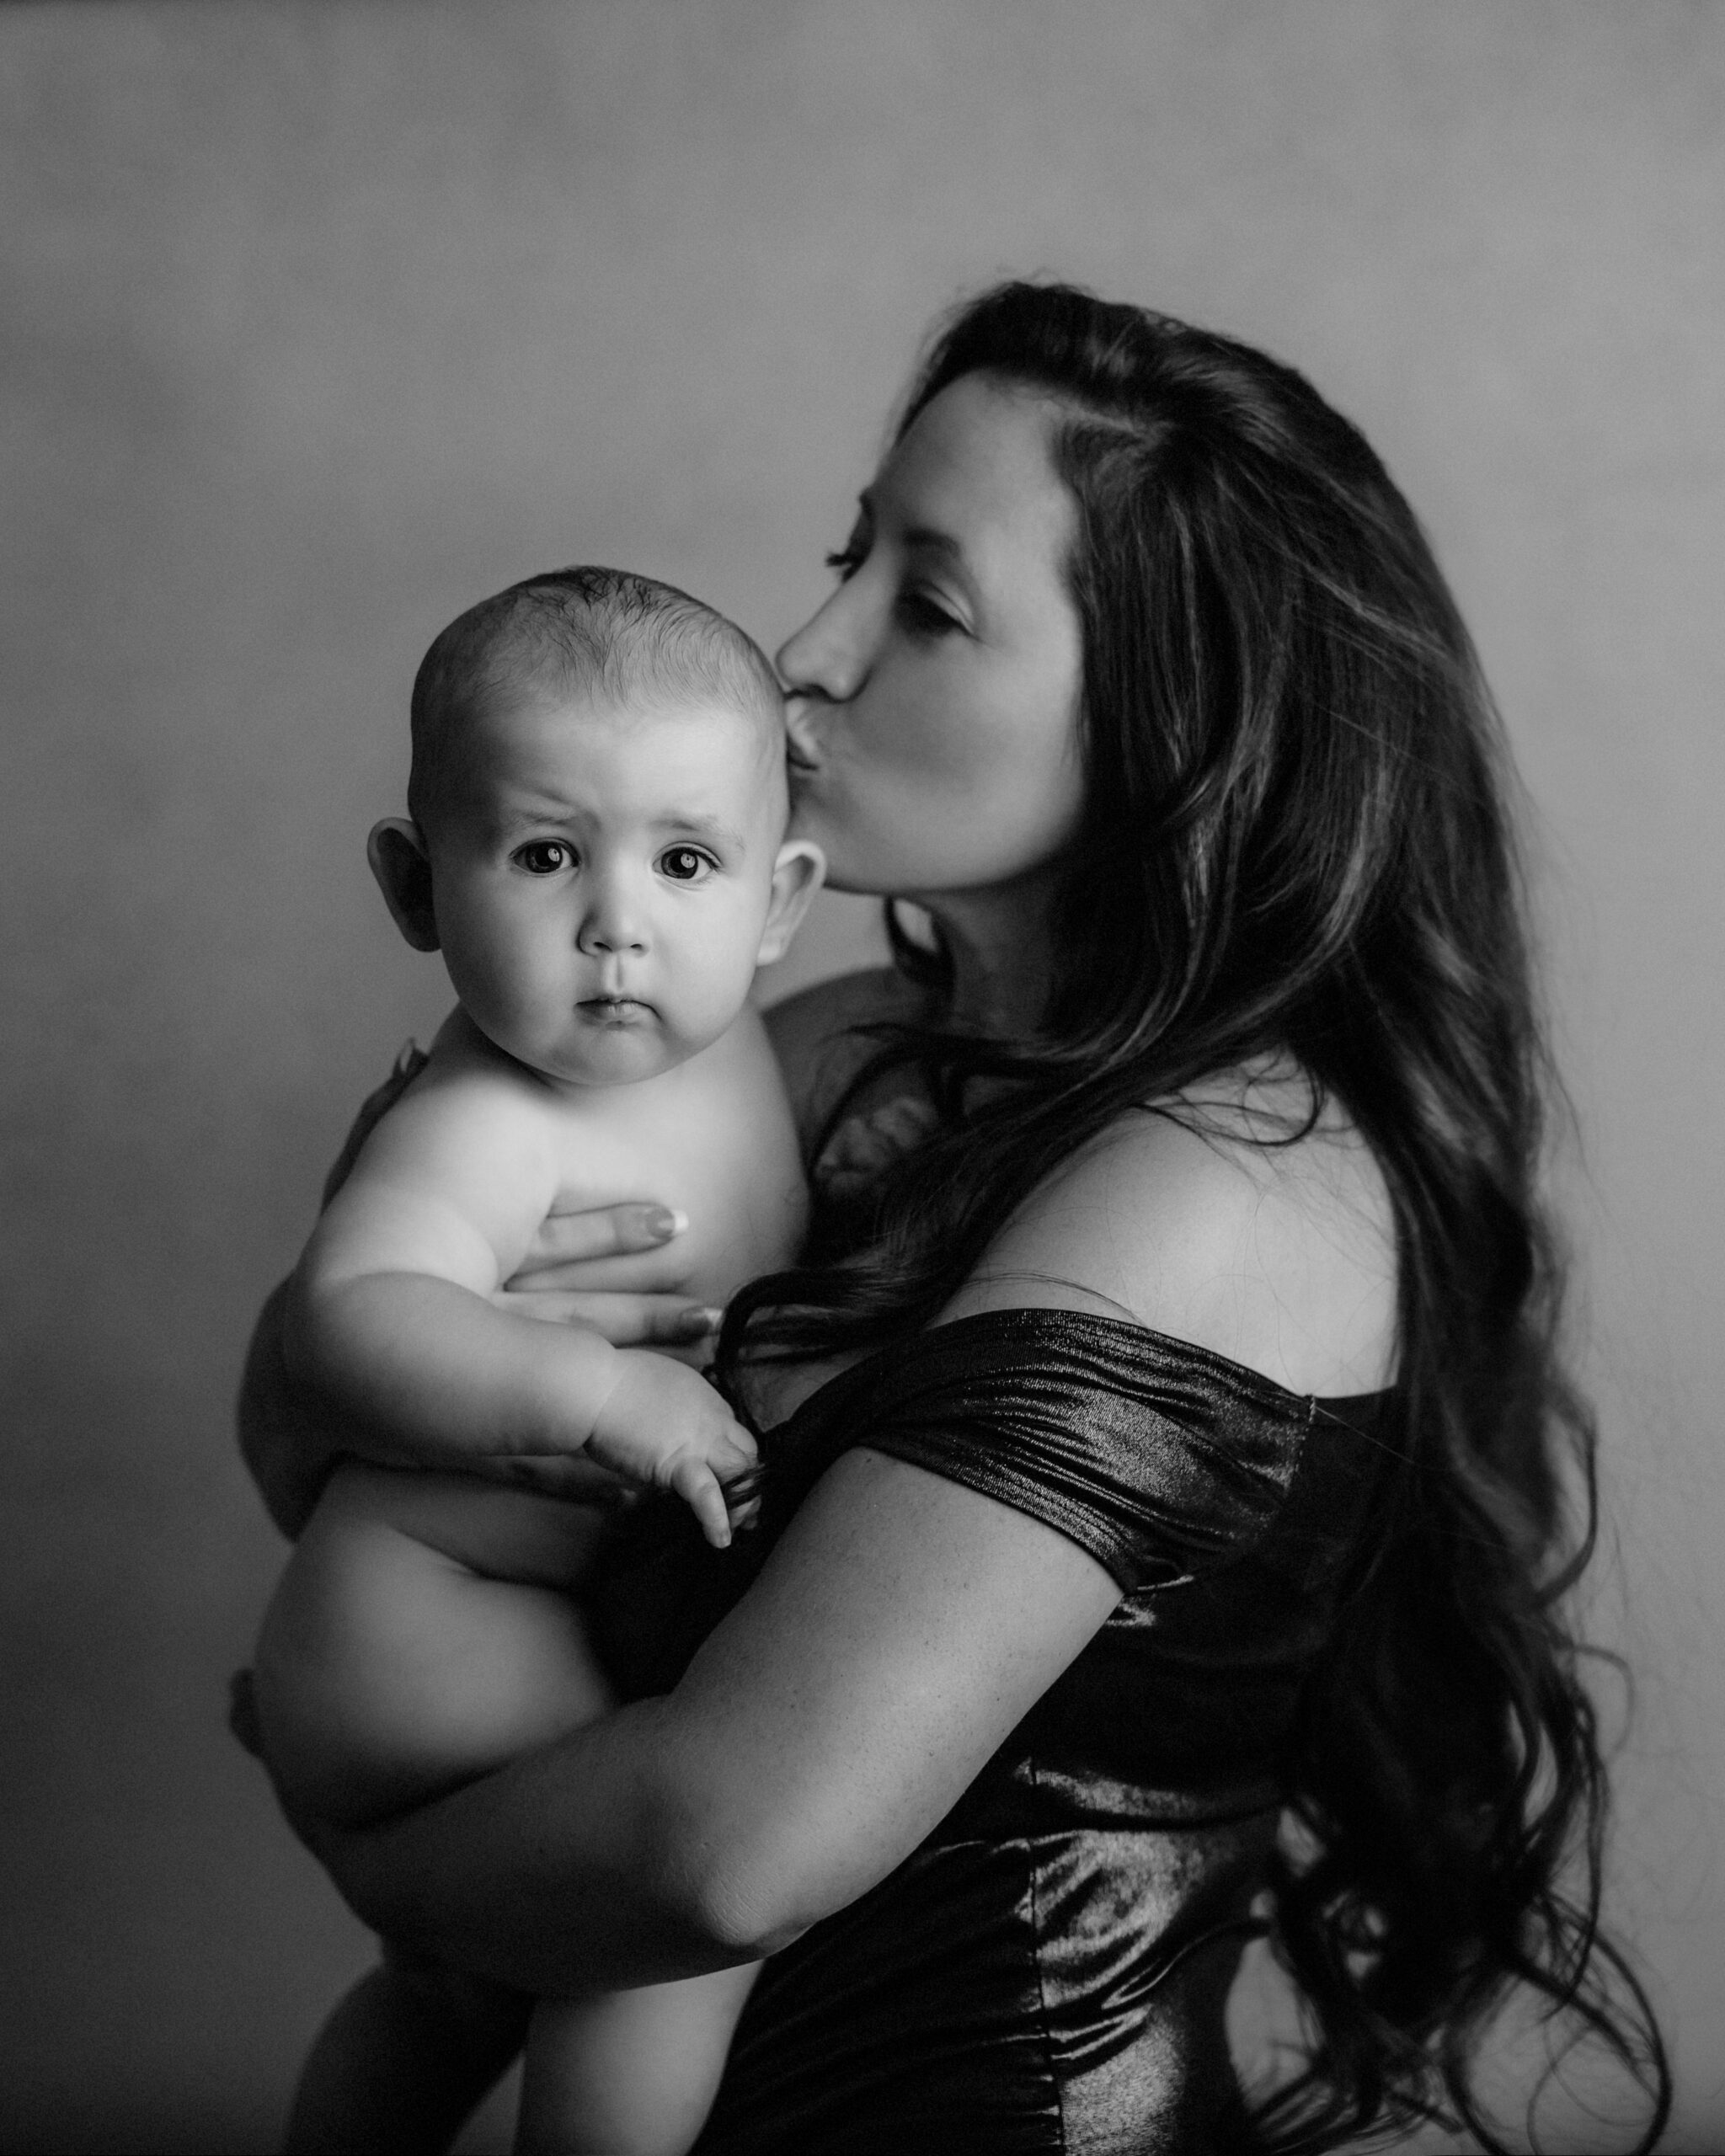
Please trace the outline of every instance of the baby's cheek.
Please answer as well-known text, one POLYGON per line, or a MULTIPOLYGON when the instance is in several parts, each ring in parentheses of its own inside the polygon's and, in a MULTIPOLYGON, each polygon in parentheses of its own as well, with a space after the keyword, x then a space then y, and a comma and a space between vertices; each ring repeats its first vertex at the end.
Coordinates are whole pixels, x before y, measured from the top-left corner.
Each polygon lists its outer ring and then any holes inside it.
POLYGON ((706 1046, 723 1034, 745 1006, 754 974, 751 947, 745 958, 734 939, 708 951, 684 969, 677 998, 678 1028, 688 1039, 692 1054, 696 1045, 706 1046))
POLYGON ((518 946, 507 946, 485 953, 474 969, 471 990, 462 998, 471 1016, 498 1044, 526 1061, 536 1062, 560 1038, 569 1022, 573 992, 561 968, 540 961, 518 946))

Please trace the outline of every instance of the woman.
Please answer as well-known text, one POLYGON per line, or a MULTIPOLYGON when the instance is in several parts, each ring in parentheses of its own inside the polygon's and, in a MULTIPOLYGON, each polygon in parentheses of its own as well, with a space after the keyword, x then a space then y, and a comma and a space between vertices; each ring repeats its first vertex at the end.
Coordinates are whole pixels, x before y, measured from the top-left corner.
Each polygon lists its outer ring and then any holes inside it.
MULTIPOLYGON (((1365 442, 1295 375, 1242 346, 1065 288, 1007 286, 966 308, 935 347, 817 615, 782 650, 801 829, 825 846, 836 885, 917 902, 930 932, 894 927, 896 967, 797 997, 773 1017, 821 1193, 807 1267, 751 1288, 729 1315, 721 1368, 769 1433, 763 1530, 736 1559, 708 1561, 651 1514, 623 1533, 599 1610, 634 1705, 389 1828, 345 1837, 304 1823, 355 1908, 382 1932, 532 1993, 665 1979, 768 1954, 703 2150, 1193 2150, 1327 2146, 1375 2126, 1450 2116, 1492 2143, 1471 2090, 1480 2038, 1516 1983, 1604 2040, 1666 2105, 1664 2061, 1639 1989, 1594 1930, 1604 1782, 1560 1599, 1587 1552, 1566 1508, 1591 1499, 1589 1427, 1554 1360, 1557 1273, 1533 1192, 1541 1073, 1490 709, 1466 637, 1413 518, 1365 442), (1245 1940, 1266 1929, 1304 1999, 1312 2038, 1303 2071, 1245 2112, 1223 2017, 1245 1940)), ((296 1432, 278 1394, 252 1411, 250 1454, 280 1518, 291 1520, 334 1438, 296 1432)), ((640 1245, 648 1231, 623 1216, 568 1226, 527 1291, 607 1284, 556 1262, 597 1234, 640 1245)), ((640 1338, 655 1313, 603 1297, 561 1305, 640 1338)))

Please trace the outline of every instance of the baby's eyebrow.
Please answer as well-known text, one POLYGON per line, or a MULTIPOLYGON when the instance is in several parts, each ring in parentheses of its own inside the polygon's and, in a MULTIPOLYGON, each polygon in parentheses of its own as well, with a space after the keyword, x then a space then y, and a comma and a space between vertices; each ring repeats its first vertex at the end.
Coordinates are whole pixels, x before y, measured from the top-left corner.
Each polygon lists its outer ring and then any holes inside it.
POLYGON ((695 836, 740 849, 744 843, 741 833, 719 818, 705 812, 672 809, 654 819, 653 830, 667 835, 695 836))
POLYGON ((507 830, 551 823, 562 823, 572 820, 577 813, 573 804, 547 796, 498 807, 494 812, 498 823, 507 830))

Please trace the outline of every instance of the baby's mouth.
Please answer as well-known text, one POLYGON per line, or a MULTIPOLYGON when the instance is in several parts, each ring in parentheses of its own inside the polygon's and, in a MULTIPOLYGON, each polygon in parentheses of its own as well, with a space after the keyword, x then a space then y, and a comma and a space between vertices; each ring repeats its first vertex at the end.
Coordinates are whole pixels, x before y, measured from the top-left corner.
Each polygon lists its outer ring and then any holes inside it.
POLYGON ((590 1021, 603 1027, 621 1027, 648 1022, 654 1015, 651 1006, 638 999, 621 995, 601 995, 581 1000, 577 1007, 590 1021))

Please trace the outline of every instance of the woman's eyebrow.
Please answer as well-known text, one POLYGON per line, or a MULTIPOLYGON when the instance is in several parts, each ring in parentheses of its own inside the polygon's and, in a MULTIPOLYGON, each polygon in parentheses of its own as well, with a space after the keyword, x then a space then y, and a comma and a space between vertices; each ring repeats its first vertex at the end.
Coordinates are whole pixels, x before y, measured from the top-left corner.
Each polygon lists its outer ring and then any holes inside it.
MULTIPOLYGON (((933 526, 915 524, 905 527, 898 533, 899 543, 907 549, 931 552, 957 564, 963 562, 965 552, 960 542, 951 534, 933 526)), ((874 488, 864 488, 857 497, 857 508, 860 519, 872 528, 879 523, 879 511, 874 488)))
POLYGON ((918 526, 907 528, 901 535, 901 543, 906 549, 932 552, 957 566, 963 566, 964 560, 964 551, 959 541, 950 534, 932 527, 918 526))

